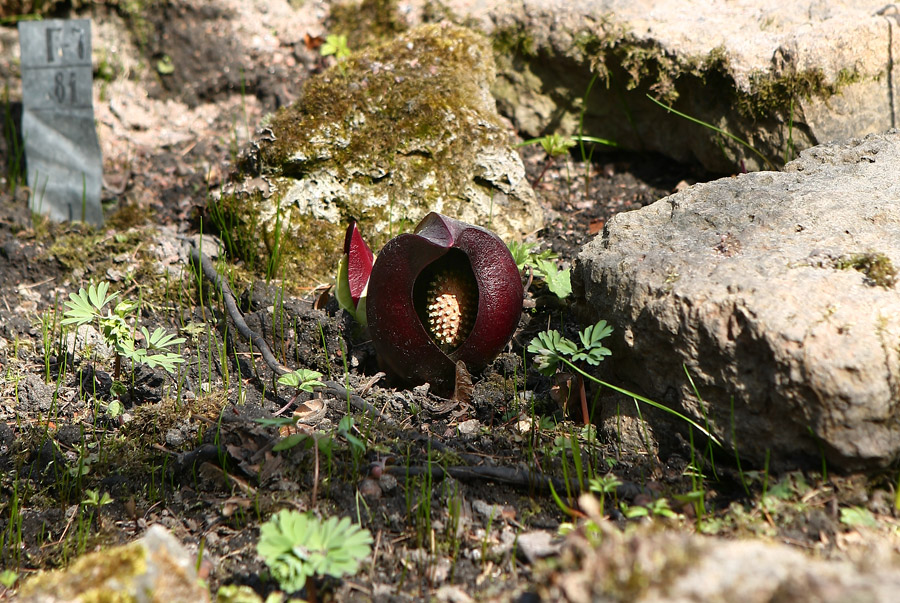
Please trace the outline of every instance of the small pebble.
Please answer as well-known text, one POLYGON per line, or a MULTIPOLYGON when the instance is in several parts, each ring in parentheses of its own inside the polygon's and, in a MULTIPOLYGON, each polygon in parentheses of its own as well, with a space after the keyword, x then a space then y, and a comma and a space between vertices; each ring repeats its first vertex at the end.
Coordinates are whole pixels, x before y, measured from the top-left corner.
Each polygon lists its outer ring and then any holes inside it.
POLYGON ((174 448, 179 448, 183 445, 185 441, 185 436, 179 429, 173 428, 167 431, 165 437, 166 443, 170 446, 174 448))
POLYGON ((382 494, 382 488, 376 480, 369 478, 365 478, 359 484, 358 489, 361 495, 368 500, 377 500, 381 498, 382 494))
POLYGON ((458 424, 457 429, 460 434, 464 434, 469 435, 476 433, 481 427, 481 423, 476 419, 471 419, 458 424))

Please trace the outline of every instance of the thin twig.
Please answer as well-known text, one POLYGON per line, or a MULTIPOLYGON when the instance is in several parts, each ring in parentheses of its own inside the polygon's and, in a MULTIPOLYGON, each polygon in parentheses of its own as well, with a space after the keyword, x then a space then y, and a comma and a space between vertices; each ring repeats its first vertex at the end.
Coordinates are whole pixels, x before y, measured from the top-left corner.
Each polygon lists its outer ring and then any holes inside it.
MULTIPOLYGON (((430 475, 432 480, 440 480, 447 476, 462 480, 485 480, 498 482, 513 486, 545 491, 549 491, 548 483, 552 481, 555 490, 562 490, 566 488, 565 482, 561 479, 549 476, 537 471, 505 467, 487 466, 468 467, 464 466, 451 466, 445 468, 435 464, 418 466, 387 466, 385 470, 396 477, 423 476, 430 475)), ((573 486, 577 489, 577 483, 573 486)))
MULTIPOLYGON (((539 490, 545 492, 549 492, 549 483, 552 482, 554 490, 561 491, 566 490, 566 483, 561 479, 549 476, 539 471, 506 467, 486 466, 469 467, 465 466, 451 466, 445 468, 435 464, 429 465, 386 465, 385 472, 397 477, 413 477, 430 475, 432 480, 439 480, 449 476, 456 479, 472 481, 483 480, 498 482, 512 486, 539 490)), ((627 482, 616 487, 616 496, 620 499, 631 500, 640 494, 651 494, 648 489, 632 482, 627 482)), ((578 493, 580 489, 576 479, 569 486, 573 493, 578 493)))
POLYGON ((265 362, 276 375, 291 373, 290 369, 279 363, 271 351, 266 341, 262 336, 250 329, 237 306, 234 295, 228 285, 217 271, 207 256, 201 252, 196 246, 192 246, 190 252, 192 263, 200 266, 202 273, 221 293, 227 311, 239 333, 259 350, 265 362))
POLYGON ((465 462, 481 465, 485 460, 483 457, 459 451, 441 441, 423 434, 417 433, 412 433, 407 436, 412 440, 423 443, 426 447, 446 454, 450 454, 465 462))
POLYGON ((360 388, 359 393, 360 396, 364 396, 377 382, 386 376, 386 373, 382 372, 378 372, 373 376, 360 388))
POLYGON ((334 381, 323 381, 324 387, 324 393, 343 400, 349 400, 351 406, 360 411, 375 415, 379 414, 375 408, 359 396, 351 392, 339 383, 334 381))
MULTIPOLYGON (((190 255, 192 263, 200 266, 202 273, 221 293, 228 314, 240 334, 259 350, 265 362, 276 375, 291 373, 291 369, 283 365, 276 359, 264 338, 253 330, 249 328, 236 304, 235 297, 229 286, 216 270, 209 258, 196 247, 191 245, 190 255)), ((350 404, 357 410, 371 414, 377 415, 378 411, 361 397, 349 391, 338 383, 333 381, 325 381, 325 392, 336 397, 349 400, 350 404)))

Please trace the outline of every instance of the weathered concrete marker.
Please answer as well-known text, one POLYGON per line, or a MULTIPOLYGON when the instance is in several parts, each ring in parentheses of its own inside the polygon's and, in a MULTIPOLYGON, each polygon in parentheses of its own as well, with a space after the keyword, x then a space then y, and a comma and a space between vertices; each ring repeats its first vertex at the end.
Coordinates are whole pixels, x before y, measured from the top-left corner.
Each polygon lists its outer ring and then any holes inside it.
POLYGON ((102 181, 101 153, 95 129, 92 102, 91 30, 89 19, 74 20, 50 20, 19 23, 23 90, 22 128, 32 211, 48 215, 55 220, 80 220, 100 225, 103 221, 100 197, 102 181))

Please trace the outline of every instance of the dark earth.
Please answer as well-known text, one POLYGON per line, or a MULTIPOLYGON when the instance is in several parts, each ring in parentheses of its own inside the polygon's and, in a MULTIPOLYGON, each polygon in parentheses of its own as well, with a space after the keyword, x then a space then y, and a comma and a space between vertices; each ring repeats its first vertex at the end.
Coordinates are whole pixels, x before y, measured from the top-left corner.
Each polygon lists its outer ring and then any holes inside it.
MULTIPOLYGON (((564 512, 547 487, 546 477, 555 478, 561 502, 575 508, 580 476, 619 480, 606 497, 605 513, 620 528, 648 521, 676 530, 771 538, 829 557, 840 557, 842 536, 855 528, 838 514, 840 506, 855 505, 886 517, 895 515, 893 480, 812 472, 770 477, 764 467, 738 467, 732 452, 716 450, 711 463, 705 442, 680 440, 663 450, 622 439, 611 429, 586 429, 576 391, 566 413, 565 379, 541 376, 524 350, 537 333, 553 327, 573 339, 583 326, 568 300, 560 301, 538 278, 531 283, 519 329, 506 352, 474 379, 470 399, 442 400, 423 388, 403 389, 379 373, 371 344, 322 288, 313 289, 278 272, 268 283, 238 258, 220 258, 250 328, 264 336, 282 364, 319 371, 327 384, 311 394, 273 385, 273 373, 236 329, 213 285, 198 278, 181 253, 181 241, 217 231, 206 205, 261 116, 295 100, 303 80, 328 64, 314 49, 299 45, 286 49, 294 64, 270 64, 265 56, 253 56, 235 69, 242 41, 228 36, 226 7, 173 0, 137 15, 116 2, 56 3, 44 15, 124 22, 148 65, 167 55, 180 67, 173 77, 138 73, 150 99, 218 107, 213 119, 185 142, 129 156, 104 153, 106 226, 96 230, 76 224, 51 224, 27 211, 28 191, 15 167, 17 141, 11 133, 21 112, 17 62, 0 60, 9 93, 4 107, 3 178, 0 185, 0 365, 3 375, 0 406, 0 566, 17 572, 20 582, 37 570, 64 567, 80 554, 135 540, 154 522, 168 527, 194 555, 202 550, 200 573, 214 594, 225 584, 247 585, 263 597, 279 588, 256 551, 260 524, 282 507, 352 518, 373 534, 374 551, 354 577, 318 580, 303 596, 337 600, 524 599, 547 598, 560 574, 579 571, 578 564, 534 560, 515 543, 524 535, 579 519, 564 512), (125 362, 119 375, 97 344, 73 343, 60 323, 69 293, 104 279, 124 298, 141 302, 137 323, 184 336, 183 363, 175 373, 125 362), (303 444, 278 452, 271 448, 299 427, 274 427, 255 420, 293 414, 334 446, 327 451, 303 444), (84 502, 89 491, 108 494, 112 501, 98 508, 84 502), (660 509, 659 500, 672 512, 627 518, 635 508, 660 509), (241 140, 221 132, 241 131, 234 123, 250 125, 241 140), (171 277, 160 277, 159 265, 169 266, 171 277)), ((545 229, 529 235, 537 250, 553 250, 561 267, 571 267, 578 251, 617 212, 637 209, 690 184, 720 176, 658 156, 596 149, 586 165, 578 148, 552 159, 537 144, 519 149, 547 217, 545 229)), ((591 417, 614 398, 587 386, 591 417)), ((125 75, 104 73, 97 67, 94 84, 125 75)), ((605 360, 606 378, 614 380, 614 356, 605 360)), ((15 588, 0 587, 0 599, 14 598, 15 588)), ((0 16, 37 10, 25 5, 0 16)))

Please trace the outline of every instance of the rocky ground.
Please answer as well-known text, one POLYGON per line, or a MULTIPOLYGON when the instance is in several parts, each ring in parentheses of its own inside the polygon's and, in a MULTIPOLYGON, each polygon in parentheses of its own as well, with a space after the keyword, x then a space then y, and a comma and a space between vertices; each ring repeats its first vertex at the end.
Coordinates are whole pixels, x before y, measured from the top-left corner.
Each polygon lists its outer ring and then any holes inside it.
MULTIPOLYGON (((895 476, 843 476, 827 471, 773 475, 763 466, 742 466, 731 451, 714 450, 698 439, 661 451, 609 428, 587 428, 578 412, 564 413, 566 381, 541 376, 524 350, 538 333, 552 327, 576 338, 579 316, 536 281, 528 291, 529 306, 508 351, 476 378, 470 400, 447 401, 423 389, 398 389, 379 372, 370 344, 316 283, 296 283, 277 271, 269 281, 234 258, 222 258, 248 325, 266 338, 283 364, 320 372, 325 385, 308 394, 273 384, 272 374, 227 316, 220 297, 187 264, 185 242, 216 229, 206 207, 264 115, 295 99, 304 78, 325 67, 316 40, 328 32, 328 3, 267 6, 224 0, 215 3, 167 2, 141 14, 116 3, 97 3, 76 13, 95 19, 95 109, 103 154, 107 224, 101 229, 49 223, 27 212, 27 189, 8 168, 0 185, 0 358, 4 377, 0 400, 0 559, 21 583, 38 570, 65 566, 81 554, 135 540, 152 524, 164 524, 194 555, 212 594, 225 585, 246 585, 263 597, 279 589, 256 550, 260 524, 282 507, 351 518, 373 534, 373 551, 356 574, 344 580, 319 579, 304 596, 341 600, 507 600, 665 597, 674 574, 690 568, 702 584, 734 563, 798 563, 793 584, 777 572, 766 574, 772 589, 803 589, 796 574, 831 584, 865 572, 890 574, 898 551, 895 476), (169 331, 185 338, 175 372, 125 362, 118 375, 114 353, 95 329, 76 334, 61 322, 69 294, 99 280, 140 306, 134 324, 169 331), (765 543, 758 556, 741 557, 729 543, 747 538, 765 543), (293 414, 302 420, 299 428, 257 422, 293 414), (297 432, 310 436, 283 451, 272 447, 297 432), (594 497, 576 502, 593 477, 594 497), (558 501, 548 489, 546 478, 556 479, 558 501), (159 62, 166 60, 177 66, 171 75, 159 62), (839 559, 844 565, 809 565, 839 559)), ((587 164, 577 151, 552 159, 536 144, 519 149, 546 215, 546 227, 528 240, 554 252, 562 269, 571 265, 578 250, 617 212, 633 210, 711 175, 657 156, 597 151, 587 164)), ((8 115, 15 116, 19 91, 14 28, 4 25, 1 71, 9 89, 8 115)), ((609 417, 623 400, 589 388, 609 417)), ((8 574, 0 598, 13 598, 17 589, 8 574)), ((738 596, 747 592, 738 580, 720 591, 738 596)), ((3 149, 9 166, 16 147, 6 138, 3 149)), ((702 601, 682 584, 671 592, 702 601)))

